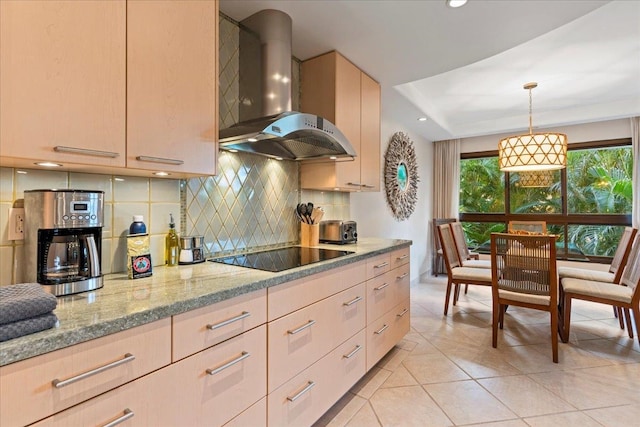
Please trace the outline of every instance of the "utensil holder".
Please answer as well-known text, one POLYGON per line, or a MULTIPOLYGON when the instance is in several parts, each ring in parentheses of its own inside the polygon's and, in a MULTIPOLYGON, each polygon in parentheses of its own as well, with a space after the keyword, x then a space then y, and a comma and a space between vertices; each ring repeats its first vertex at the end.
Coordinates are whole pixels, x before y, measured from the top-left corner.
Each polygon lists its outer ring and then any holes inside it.
POLYGON ((317 246, 319 243, 319 224, 311 224, 301 223, 301 229, 300 233, 301 241, 301 246, 317 246))

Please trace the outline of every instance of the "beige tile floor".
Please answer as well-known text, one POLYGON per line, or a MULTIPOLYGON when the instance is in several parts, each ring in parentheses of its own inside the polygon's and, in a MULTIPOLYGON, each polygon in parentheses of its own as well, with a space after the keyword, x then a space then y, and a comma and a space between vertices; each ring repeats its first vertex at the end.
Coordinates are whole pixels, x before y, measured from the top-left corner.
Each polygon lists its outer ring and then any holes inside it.
POLYGON ((488 287, 471 286, 467 295, 462 295, 447 317, 443 316, 444 295, 447 280, 441 276, 411 287, 411 331, 376 366, 320 419, 314 426, 364 426, 499 426, 503 427, 542 426, 626 426, 640 425, 640 345, 621 331, 610 306, 574 300, 570 343, 559 343, 559 364, 552 363, 548 313, 514 307, 509 308, 503 330, 499 332, 497 350, 491 347, 491 293, 488 287))

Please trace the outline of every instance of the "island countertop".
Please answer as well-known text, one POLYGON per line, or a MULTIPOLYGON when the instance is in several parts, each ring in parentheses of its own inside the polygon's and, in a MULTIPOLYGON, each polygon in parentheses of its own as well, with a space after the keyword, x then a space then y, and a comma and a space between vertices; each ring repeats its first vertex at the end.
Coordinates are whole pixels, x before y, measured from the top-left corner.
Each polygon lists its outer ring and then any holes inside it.
MULTIPOLYGON (((411 245, 411 240, 361 238, 357 243, 338 246, 340 250, 351 251, 355 253, 341 257, 275 273, 211 262, 173 267, 155 267, 151 277, 130 280, 125 273, 106 275, 103 288, 93 291, 58 298, 58 305, 54 312, 59 320, 54 328, 10 340, 0 343, 0 366, 12 363, 151 322, 232 298, 239 295, 288 282, 324 271, 346 265, 411 245)), ((321 245, 320 248, 337 249, 336 245, 321 245)))

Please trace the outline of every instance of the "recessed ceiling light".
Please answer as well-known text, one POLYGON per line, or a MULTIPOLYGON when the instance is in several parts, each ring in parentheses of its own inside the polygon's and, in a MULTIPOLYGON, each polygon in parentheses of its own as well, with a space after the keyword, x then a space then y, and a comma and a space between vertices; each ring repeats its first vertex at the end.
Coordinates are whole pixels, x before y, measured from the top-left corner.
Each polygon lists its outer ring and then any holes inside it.
POLYGON ((428 120, 428 118, 426 117, 422 117, 418 118, 418 120, 419 121, 423 122, 428 120))
POLYGON ((36 165, 46 167, 61 167, 62 165, 57 163, 49 162, 37 162, 36 165))
POLYGON ((236 153, 239 151, 236 149, 229 149, 228 151, 232 153, 236 153))
POLYGON ((448 6, 452 8, 457 8, 463 6, 467 3, 467 0, 447 0, 446 2, 447 6, 448 6))
POLYGON ((330 156, 329 159, 332 160, 337 160, 337 157, 335 156, 330 156))

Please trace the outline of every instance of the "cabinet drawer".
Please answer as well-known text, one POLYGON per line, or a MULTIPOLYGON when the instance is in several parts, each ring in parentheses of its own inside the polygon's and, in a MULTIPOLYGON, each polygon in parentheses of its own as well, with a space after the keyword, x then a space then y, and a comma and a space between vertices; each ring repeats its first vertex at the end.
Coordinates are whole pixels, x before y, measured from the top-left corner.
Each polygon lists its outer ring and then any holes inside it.
POLYGON ((171 362, 171 320, 167 318, 148 324, 79 344, 2 367, 0 367, 0 425, 4 426, 23 425, 39 420, 167 365, 171 362), (81 376, 91 372, 95 374, 81 376))
POLYGON ((173 336, 172 349, 173 361, 181 359, 209 347, 249 330, 266 322, 266 289, 243 295, 205 307, 178 315, 173 317, 173 336))
POLYGON ((366 319, 365 294, 365 283, 361 283, 347 290, 272 322, 268 326, 268 363, 269 369, 268 390, 272 391, 319 359, 365 326, 366 319))
POLYGON ((259 427, 266 426, 267 418, 267 398, 263 397, 262 399, 224 425, 224 427, 259 427))
POLYGON ((402 265, 409 263, 410 259, 410 246, 405 248, 399 249, 391 252, 390 256, 390 260, 391 268, 396 268, 402 265))
POLYGON ((363 261, 307 277, 274 287, 268 288, 268 321, 273 320, 335 294, 357 284, 365 281, 365 271, 366 265, 363 261))
POLYGON ((176 389, 176 381, 180 380, 174 373, 174 366, 169 366, 146 376, 77 405, 34 424, 33 427, 103 426, 120 421, 126 426, 158 426, 181 425, 193 425, 195 418, 187 419, 190 415, 184 406, 179 393, 172 394, 176 389), (176 407, 184 410, 177 411, 176 407))
POLYGON ((409 285, 409 263, 375 278, 367 280, 367 323, 371 323, 394 307, 394 306, 408 298, 410 290, 409 285))
POLYGON ((369 279, 383 274, 390 270, 390 254, 386 254, 380 255, 366 260, 366 278, 369 279))
POLYGON ((268 395, 268 426, 296 426, 311 425, 321 416, 365 374, 365 354, 364 347, 366 338, 363 329, 323 358, 273 392, 268 395))
POLYGON ((194 409, 199 415, 196 425, 221 425, 230 420, 266 395, 267 366, 266 341, 266 324, 178 362, 181 389, 190 395, 195 405, 194 409))
POLYGON ((367 370, 369 370, 399 341, 400 341, 409 330, 410 324, 410 300, 406 299, 381 317, 367 326, 367 370))

